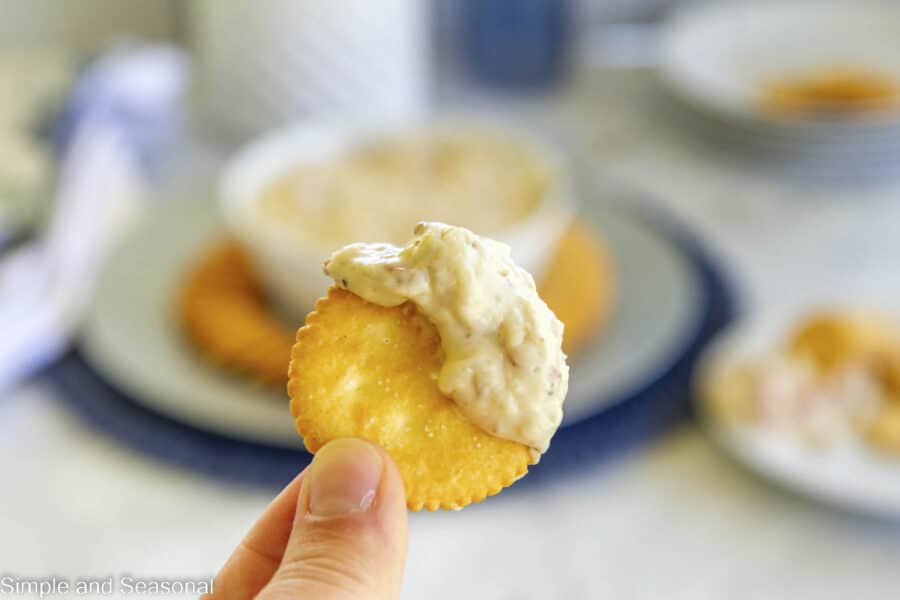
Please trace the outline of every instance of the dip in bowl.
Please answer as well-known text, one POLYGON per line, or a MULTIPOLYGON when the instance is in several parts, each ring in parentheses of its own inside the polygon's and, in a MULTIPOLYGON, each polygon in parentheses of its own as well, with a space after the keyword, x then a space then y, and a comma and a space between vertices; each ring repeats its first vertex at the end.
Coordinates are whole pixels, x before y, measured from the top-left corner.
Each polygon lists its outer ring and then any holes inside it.
POLYGON ((240 151, 224 171, 220 184, 220 197, 227 228, 246 246, 271 298, 293 318, 303 318, 331 282, 322 271, 322 261, 334 250, 352 242, 377 242, 404 243, 419 221, 438 221, 463 227, 509 244, 515 260, 538 279, 574 214, 574 199, 562 156, 545 144, 513 129, 467 120, 450 120, 413 127, 390 127, 359 123, 300 124, 264 137, 240 151))

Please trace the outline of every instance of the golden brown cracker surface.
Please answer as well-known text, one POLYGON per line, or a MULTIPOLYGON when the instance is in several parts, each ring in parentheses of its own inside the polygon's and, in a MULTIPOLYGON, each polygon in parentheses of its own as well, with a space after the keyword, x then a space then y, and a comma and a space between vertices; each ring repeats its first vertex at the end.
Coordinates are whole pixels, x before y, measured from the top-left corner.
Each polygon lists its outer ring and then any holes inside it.
POLYGON ((293 330, 272 315, 269 305, 261 292, 254 273, 244 252, 236 243, 229 240, 216 245, 191 271, 178 298, 178 317, 188 338, 206 359, 266 384, 284 385, 291 348, 294 340, 293 330))
POLYGON ((567 354, 573 354, 598 331, 611 315, 615 294, 615 279, 610 255, 596 234, 582 224, 576 223, 562 240, 550 264, 538 286, 539 294, 549 307, 565 326, 563 348, 567 354))
POLYGON ((455 403, 439 391, 436 380, 443 361, 440 339, 434 326, 417 312, 411 302, 391 309, 371 304, 345 290, 332 288, 307 318, 306 325, 298 331, 291 357, 288 387, 296 428, 312 453, 334 438, 357 437, 372 440, 386 449, 397 463, 406 488, 408 508, 415 510, 457 509, 499 492, 525 474, 532 461, 532 451, 524 445, 488 435, 462 415, 455 403))

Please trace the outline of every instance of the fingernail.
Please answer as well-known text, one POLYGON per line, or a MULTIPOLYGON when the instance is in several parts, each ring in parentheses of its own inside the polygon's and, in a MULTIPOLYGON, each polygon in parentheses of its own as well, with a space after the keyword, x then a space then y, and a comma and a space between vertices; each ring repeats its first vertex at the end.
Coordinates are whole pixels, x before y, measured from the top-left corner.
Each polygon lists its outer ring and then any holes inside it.
POLYGON ((316 453, 309 472, 309 511, 313 516, 330 517, 369 510, 375 498, 375 494, 384 468, 383 459, 376 449, 364 441, 349 438, 335 440, 327 444, 316 453))

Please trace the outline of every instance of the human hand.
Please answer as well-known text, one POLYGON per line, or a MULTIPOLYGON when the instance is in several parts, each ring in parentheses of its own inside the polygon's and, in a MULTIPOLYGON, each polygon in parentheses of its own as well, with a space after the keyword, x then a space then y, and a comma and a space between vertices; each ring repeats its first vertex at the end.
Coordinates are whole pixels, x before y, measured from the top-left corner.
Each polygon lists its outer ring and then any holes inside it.
POLYGON ((214 590, 207 600, 241 600, 253 598, 264 600, 295 598, 322 600, 384 600, 397 598, 406 557, 407 537, 407 513, 404 487, 396 466, 385 451, 366 441, 348 438, 331 441, 317 452, 312 463, 289 484, 269 506, 231 556, 214 581, 214 590))

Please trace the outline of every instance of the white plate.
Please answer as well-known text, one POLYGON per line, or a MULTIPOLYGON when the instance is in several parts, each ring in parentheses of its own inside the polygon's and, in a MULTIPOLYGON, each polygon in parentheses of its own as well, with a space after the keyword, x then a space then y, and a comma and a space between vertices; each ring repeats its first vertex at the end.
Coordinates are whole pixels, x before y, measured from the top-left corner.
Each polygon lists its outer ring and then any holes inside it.
POLYGON ((670 90, 687 103, 727 119, 744 120, 792 135, 843 135, 852 134, 896 137, 900 125, 900 114, 893 112, 878 113, 865 118, 842 121, 811 121, 773 117, 758 111, 758 93, 762 83, 787 73, 848 65, 871 68, 900 77, 900 6, 889 1, 863 0, 851 2, 839 0, 761 0, 752 2, 704 3, 678 14, 665 26, 661 46, 661 75, 670 90))
MULTIPOLYGON (((239 438, 280 446, 299 447, 285 395, 243 381, 205 363, 186 345, 175 320, 172 300, 185 270, 204 244, 222 231, 212 199, 176 201, 160 208, 109 262, 99 281, 96 297, 82 334, 81 345, 88 362, 117 387, 152 410, 200 428, 239 438)), ((567 425, 591 415, 649 382, 679 358, 696 332, 701 315, 697 274, 678 248, 641 223, 591 203, 582 212, 602 233, 615 257, 617 271, 618 307, 603 334, 572 358, 571 388, 565 405, 567 425)))
POLYGON ((714 143, 717 147, 788 173, 813 177, 818 180, 870 181, 877 178, 896 177, 900 172, 900 134, 891 142, 883 143, 855 136, 814 140, 797 136, 775 135, 771 129, 733 120, 729 121, 707 113, 703 113, 677 100, 666 107, 672 119, 691 134, 714 143))
POLYGON ((804 311, 789 315, 771 316, 737 323, 720 333, 719 337, 706 349, 695 372, 694 388, 698 414, 717 443, 742 464, 763 477, 783 487, 846 510, 900 519, 900 460, 892 460, 868 448, 860 441, 851 440, 843 441, 828 449, 815 449, 789 435, 746 425, 724 423, 714 418, 702 393, 703 383, 713 369, 724 368, 740 359, 771 351, 804 311))

